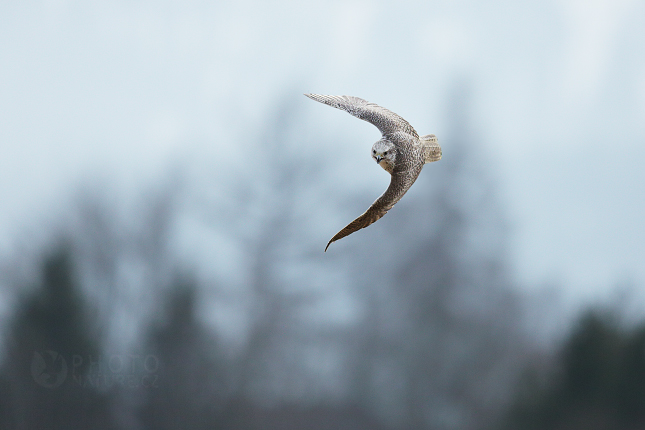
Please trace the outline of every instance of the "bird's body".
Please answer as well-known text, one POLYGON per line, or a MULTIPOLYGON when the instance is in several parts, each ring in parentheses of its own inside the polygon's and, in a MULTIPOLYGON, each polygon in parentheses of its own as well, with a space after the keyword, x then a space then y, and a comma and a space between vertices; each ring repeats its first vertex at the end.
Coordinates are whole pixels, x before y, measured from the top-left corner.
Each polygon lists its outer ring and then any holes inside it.
POLYGON ((384 193, 372 204, 368 210, 349 224, 332 238, 327 245, 326 250, 331 243, 371 224, 379 219, 397 203, 417 179, 425 163, 441 160, 441 149, 435 135, 419 136, 414 128, 404 119, 391 111, 357 97, 347 96, 332 96, 312 94, 304 94, 309 98, 345 111, 356 117, 369 122, 376 126, 382 133, 382 138, 372 146, 372 156, 379 165, 391 174, 390 184, 384 193))

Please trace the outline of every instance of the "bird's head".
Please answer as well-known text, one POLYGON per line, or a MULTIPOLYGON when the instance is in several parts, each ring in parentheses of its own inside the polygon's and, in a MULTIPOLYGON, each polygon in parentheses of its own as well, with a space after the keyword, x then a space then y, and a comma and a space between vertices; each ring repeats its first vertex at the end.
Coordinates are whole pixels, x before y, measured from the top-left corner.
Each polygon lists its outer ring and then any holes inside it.
POLYGON ((374 144, 372 148, 371 155, 374 160, 383 168, 390 173, 392 173, 395 164, 396 156, 396 148, 393 143, 385 139, 381 139, 374 144))

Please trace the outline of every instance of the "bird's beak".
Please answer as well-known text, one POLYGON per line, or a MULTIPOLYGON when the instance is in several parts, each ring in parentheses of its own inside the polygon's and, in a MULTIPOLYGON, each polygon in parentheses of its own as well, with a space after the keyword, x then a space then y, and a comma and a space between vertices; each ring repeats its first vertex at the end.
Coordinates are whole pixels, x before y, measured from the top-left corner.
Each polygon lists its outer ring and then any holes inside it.
POLYGON ((375 156, 377 163, 381 163, 379 162, 384 158, 378 155, 375 156))

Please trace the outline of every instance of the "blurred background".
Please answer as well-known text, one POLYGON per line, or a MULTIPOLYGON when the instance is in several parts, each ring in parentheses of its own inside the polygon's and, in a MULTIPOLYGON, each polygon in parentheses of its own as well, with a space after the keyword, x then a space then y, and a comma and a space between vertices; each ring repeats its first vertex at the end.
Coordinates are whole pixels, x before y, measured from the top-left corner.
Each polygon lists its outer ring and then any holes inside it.
POLYGON ((335 1, 314 3, 245 1, 119 2, 49 0, 0 4, 0 428, 5 429, 587 429, 645 429, 645 168, 645 2, 637 0, 553 1, 335 1), (443 148, 443 160, 427 166, 403 200, 377 223, 323 249, 331 236, 365 210, 387 186, 390 177, 371 160, 368 149, 381 136, 374 126, 302 96, 307 93, 356 95, 403 115, 421 134, 436 133, 443 148))

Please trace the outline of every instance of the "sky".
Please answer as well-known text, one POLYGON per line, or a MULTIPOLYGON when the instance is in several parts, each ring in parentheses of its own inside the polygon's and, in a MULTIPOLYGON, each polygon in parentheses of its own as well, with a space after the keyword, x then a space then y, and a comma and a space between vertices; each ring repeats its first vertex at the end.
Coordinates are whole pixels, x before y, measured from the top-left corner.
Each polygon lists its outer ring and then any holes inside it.
MULTIPOLYGON (((560 1, 388 1, 271 2, 249 1, 116 2, 51 0, 0 4, 0 255, 10 255, 29 235, 36 241, 47 222, 67 214, 70 198, 84 183, 100 182, 127 201, 163 178, 176 163, 194 163, 243 157, 247 147, 230 144, 258 138, 250 132, 269 122, 282 99, 295 100, 313 134, 327 128, 345 130, 359 141, 347 157, 364 157, 378 134, 371 126, 307 100, 301 93, 348 94, 374 101, 405 117, 422 134, 437 133, 447 157, 451 143, 442 139, 451 125, 447 107, 456 91, 466 91, 470 102, 468 117, 480 139, 475 143, 495 184, 510 226, 509 258, 517 284, 533 290, 556 284, 575 302, 610 298, 621 284, 645 285, 645 145, 645 1, 628 0, 560 1)), ((355 180, 370 181, 370 175, 355 180)))

